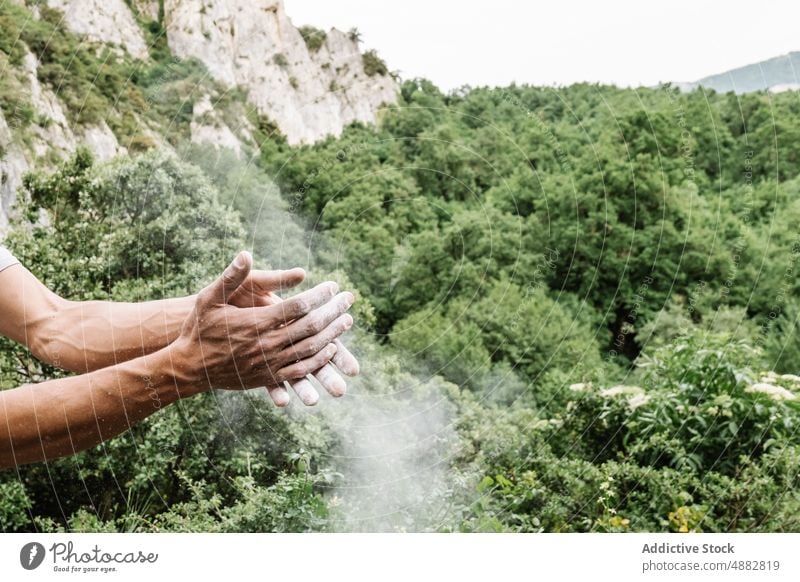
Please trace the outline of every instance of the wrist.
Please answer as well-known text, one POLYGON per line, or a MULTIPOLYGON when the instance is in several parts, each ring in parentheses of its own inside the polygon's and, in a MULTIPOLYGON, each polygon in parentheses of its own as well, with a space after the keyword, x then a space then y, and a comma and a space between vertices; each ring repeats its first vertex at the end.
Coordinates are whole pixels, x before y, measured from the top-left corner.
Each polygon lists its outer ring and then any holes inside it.
POLYGON ((188 351, 179 337, 175 342, 152 354, 147 357, 154 372, 162 382, 173 387, 177 394, 179 399, 190 397, 208 390, 208 381, 199 374, 188 355, 188 351))

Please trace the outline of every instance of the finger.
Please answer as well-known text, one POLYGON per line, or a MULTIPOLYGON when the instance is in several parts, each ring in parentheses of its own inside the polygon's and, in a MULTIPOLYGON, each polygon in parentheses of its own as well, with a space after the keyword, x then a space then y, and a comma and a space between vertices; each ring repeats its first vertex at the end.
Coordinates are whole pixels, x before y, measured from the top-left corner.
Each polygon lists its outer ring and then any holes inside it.
POLYGON ((292 345, 306 338, 320 333, 336 319, 347 311, 354 301, 354 297, 352 293, 348 292, 342 292, 325 304, 286 326, 284 341, 292 345))
POLYGON ((335 344, 330 344, 313 356, 286 366, 277 371, 276 378, 279 382, 297 380, 304 378, 308 375, 321 368, 328 363, 337 349, 335 344))
POLYGON ((317 380, 327 391, 332 397, 340 397, 344 395, 347 387, 345 381, 339 373, 334 368, 331 364, 327 364, 313 374, 317 380))
POLYGON ((304 269, 298 267, 286 270, 255 270, 251 271, 248 283, 252 286, 252 290, 257 293, 264 294, 285 290, 295 287, 301 283, 305 278, 306 274, 304 269))
MULTIPOLYGON (((282 300, 279 296, 274 293, 261 293, 248 289, 245 293, 245 299, 240 302, 237 297, 228 302, 241 307, 251 308, 254 307, 262 307, 275 305, 281 302, 282 300)), ((244 287, 240 287, 236 294, 238 295, 242 294, 244 287)))
POLYGON ((293 382, 291 385, 294 390, 302 402, 307 406, 312 406, 316 405, 319 399, 319 394, 310 381, 306 378, 301 379, 293 382))
POLYGON ((287 347, 278 354, 276 361, 283 362, 296 361, 310 357, 318 352, 326 346, 334 341, 352 326, 353 320, 351 316, 345 313, 333 321, 323 330, 319 333, 287 347))
POLYGON ((329 302, 338 292, 338 285, 334 282, 328 281, 313 288, 286 299, 278 304, 259 309, 263 309, 263 317, 258 317, 266 322, 266 329, 273 329, 277 324, 281 325, 305 316, 317 308, 329 302))
POLYGON ((351 377, 359 375, 360 370, 360 366, 358 361, 352 353, 344 345, 338 338, 333 342, 337 346, 337 350, 332 359, 333 364, 342 372, 346 375, 351 377))
POLYGON ((269 394, 273 401, 276 406, 280 407, 284 407, 288 405, 290 401, 289 391, 283 386, 268 387, 269 394))
POLYGON ((252 267, 252 255, 247 251, 241 251, 229 265, 219 278, 199 293, 197 301, 201 308, 206 308, 216 304, 223 304, 227 302, 227 298, 245 281, 252 267))

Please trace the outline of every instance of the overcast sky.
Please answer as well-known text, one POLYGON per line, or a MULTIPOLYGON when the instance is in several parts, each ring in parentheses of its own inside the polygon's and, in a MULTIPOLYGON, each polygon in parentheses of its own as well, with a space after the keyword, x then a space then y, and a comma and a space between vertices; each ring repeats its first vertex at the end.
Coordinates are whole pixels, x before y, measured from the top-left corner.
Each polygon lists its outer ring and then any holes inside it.
POLYGON ((360 29, 364 40, 363 48, 375 48, 392 70, 399 70, 404 79, 419 76, 431 79, 444 90, 464 85, 506 85, 511 82, 553 85, 563 85, 581 81, 596 81, 626 85, 653 85, 661 81, 689 81, 800 49, 800 1, 743 1, 675 0, 664 2, 624 0, 587 2, 574 0, 552 0, 544 2, 515 0, 285 0, 286 11, 295 25, 311 24, 321 28, 360 29))

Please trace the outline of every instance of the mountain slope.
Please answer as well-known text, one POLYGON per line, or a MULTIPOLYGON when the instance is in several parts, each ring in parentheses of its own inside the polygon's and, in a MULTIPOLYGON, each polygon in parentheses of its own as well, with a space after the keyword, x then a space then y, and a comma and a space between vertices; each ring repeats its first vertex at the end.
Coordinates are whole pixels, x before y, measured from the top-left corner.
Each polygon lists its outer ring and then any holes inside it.
POLYGON ((708 76, 694 82, 677 84, 683 90, 691 90, 700 86, 713 89, 719 92, 727 92, 744 93, 762 90, 770 90, 777 91, 796 88, 800 88, 800 52, 792 52, 787 54, 727 71, 719 74, 708 76))

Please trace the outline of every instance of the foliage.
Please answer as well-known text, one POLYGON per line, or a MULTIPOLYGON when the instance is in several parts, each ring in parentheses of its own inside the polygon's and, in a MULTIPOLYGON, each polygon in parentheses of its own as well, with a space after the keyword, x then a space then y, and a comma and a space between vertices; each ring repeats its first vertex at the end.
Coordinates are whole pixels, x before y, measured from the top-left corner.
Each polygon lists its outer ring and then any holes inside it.
POLYGON ((286 57, 283 53, 276 53, 273 57, 273 61, 278 67, 284 68, 288 66, 288 61, 286 57))
POLYGON ((319 51, 326 41, 327 35, 325 31, 312 26, 300 26, 299 31, 309 51, 313 53, 319 51))
POLYGON ((375 50, 364 51, 362 55, 362 60, 365 73, 369 76, 374 76, 376 75, 385 76, 389 73, 388 68, 384 60, 380 58, 375 50))
POLYGON ((333 239, 338 261, 376 309, 378 333, 407 360, 462 386, 454 401, 462 455, 452 463, 451 478, 467 488, 453 488, 452 506, 464 531, 790 531, 797 526, 797 411, 795 383, 797 261, 798 181, 793 134, 800 112, 790 95, 682 93, 671 87, 631 90, 582 84, 560 89, 517 87, 467 90, 446 95, 426 80, 404 82, 399 104, 384 110, 378 128, 353 125, 339 138, 262 157, 284 193, 333 239), (778 146, 767 136, 778 130, 778 146))
MULTIPOLYGON (((463 429, 474 443, 470 450, 479 451, 471 461, 484 472, 471 516, 463 524, 469 531, 491 529, 518 531, 790 531, 799 524, 793 515, 798 503, 797 447, 796 424, 800 418, 795 398, 785 400, 767 393, 747 389, 760 380, 746 367, 753 361, 750 347, 719 336, 693 336, 641 360, 643 389, 637 386, 595 387, 590 382, 570 386, 562 413, 547 419, 526 408, 487 408, 473 404, 461 414, 463 429)), ((799 380, 768 375, 768 380, 794 396, 800 388, 799 380)))
MULTIPOLYGON (((325 531, 335 529, 430 529, 444 531, 794 531, 800 527, 798 408, 797 268, 800 179, 800 110, 793 95, 682 93, 671 87, 632 90, 581 84, 559 89, 515 86, 444 93, 424 79, 403 82, 397 106, 385 107, 375 128, 358 123, 313 145, 289 148, 273 122, 243 107, 244 96, 209 83, 202 65, 162 55, 140 65, 84 49, 49 15, 22 31, 24 7, 0 7, 4 30, 16 31, 43 64, 42 82, 51 87, 64 80, 70 114, 105 120, 142 154, 99 166, 83 151, 51 173, 26 177, 18 220, 7 244, 52 290, 74 299, 140 300, 192 293, 217 273, 241 244, 254 249, 259 265, 308 267, 310 283, 332 276, 357 290, 363 377, 351 383, 358 396, 310 414, 273 410, 263 394, 205 395, 162 411, 124 435, 78 457, 0 475, 0 529, 11 531, 325 531), (248 118, 261 149, 258 164, 193 144, 166 155, 141 119, 161 128, 166 143, 181 144, 199 94, 208 93, 221 110, 248 118), (359 477, 390 474, 402 489, 356 482, 359 477), (381 448, 398 442, 409 445, 397 462, 381 448), (421 471, 419 458, 435 461, 436 472, 421 471)), ((3 339, 0 382, 4 388, 63 375, 3 339)), ((4 108, 18 109, 29 102, 22 85, 10 76, 0 82, 4 108)), ((20 45, 0 42, 0 56, 13 66, 26 56, 20 45)), ((384 63, 369 51, 364 62, 368 74, 387 74, 384 63)))
POLYGON ((348 32, 348 37, 352 42, 357 44, 362 41, 361 34, 356 27, 352 27, 348 32))

